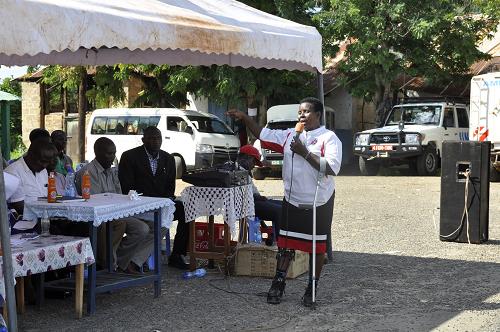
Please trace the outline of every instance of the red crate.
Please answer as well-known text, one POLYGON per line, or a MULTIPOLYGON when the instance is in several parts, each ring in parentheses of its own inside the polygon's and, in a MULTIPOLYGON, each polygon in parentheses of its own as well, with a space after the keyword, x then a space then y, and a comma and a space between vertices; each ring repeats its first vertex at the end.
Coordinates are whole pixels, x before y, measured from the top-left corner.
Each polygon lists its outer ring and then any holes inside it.
MULTIPOLYGON (((197 251, 204 252, 208 251, 209 236, 208 229, 208 223, 204 222, 195 222, 195 250, 197 251)), ((224 224, 214 223, 214 246, 224 247, 224 224)), ((231 241, 231 246, 233 246, 237 243, 235 241, 231 241)))

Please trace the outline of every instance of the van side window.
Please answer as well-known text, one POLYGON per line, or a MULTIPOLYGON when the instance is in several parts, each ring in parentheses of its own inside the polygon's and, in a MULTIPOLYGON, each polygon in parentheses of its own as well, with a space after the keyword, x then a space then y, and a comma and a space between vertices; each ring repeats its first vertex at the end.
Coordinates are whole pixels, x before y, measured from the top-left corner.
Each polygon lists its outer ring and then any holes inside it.
POLYGON ((93 122, 91 130, 91 134, 101 135, 105 133, 106 124, 106 120, 108 120, 104 117, 96 117, 93 122))
POLYGON ((458 123, 458 127, 461 128, 469 128, 469 121, 467 111, 465 108, 456 108, 458 123))
POLYGON ((148 117, 140 117, 137 134, 142 135, 145 128, 149 127, 150 126, 158 126, 159 120, 160 122, 160 117, 158 116, 152 116, 148 117))
POLYGON ((167 117, 166 122, 167 120, 167 130, 171 131, 184 132, 185 132, 188 125, 186 121, 180 117, 167 117))

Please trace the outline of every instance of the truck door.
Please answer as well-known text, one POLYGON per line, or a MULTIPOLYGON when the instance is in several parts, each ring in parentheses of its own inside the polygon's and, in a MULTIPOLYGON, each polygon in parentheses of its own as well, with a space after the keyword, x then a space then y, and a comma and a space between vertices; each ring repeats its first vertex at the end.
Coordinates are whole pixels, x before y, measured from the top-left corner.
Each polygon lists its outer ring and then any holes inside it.
POLYGON ((462 141, 468 141, 469 139, 469 120, 468 116, 467 109, 462 107, 457 107, 456 110, 458 124, 459 134, 459 140, 462 141))
POLYGON ((459 129, 457 125, 457 121, 454 107, 445 107, 444 111, 443 122, 443 127, 447 129, 445 129, 443 135, 443 141, 459 141, 460 139, 459 133, 464 129, 459 129))

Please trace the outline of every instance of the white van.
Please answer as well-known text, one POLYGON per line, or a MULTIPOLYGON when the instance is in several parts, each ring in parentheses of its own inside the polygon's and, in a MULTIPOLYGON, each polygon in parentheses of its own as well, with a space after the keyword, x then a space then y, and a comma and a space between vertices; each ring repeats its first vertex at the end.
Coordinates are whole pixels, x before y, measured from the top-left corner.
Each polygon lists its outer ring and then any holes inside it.
POLYGON ((109 109, 97 109, 92 113, 87 130, 86 139, 86 149, 85 158, 89 161, 95 158, 93 147, 96 140, 100 137, 107 137, 115 143, 117 151, 116 156, 119 161, 123 152, 138 146, 142 145, 142 138, 143 130, 149 126, 157 126, 162 133, 163 142, 161 148, 174 156, 176 163, 177 179, 187 170, 200 169, 223 163, 230 159, 234 160, 237 156, 240 143, 238 138, 229 127, 214 115, 194 111, 169 108, 111 108, 109 109))

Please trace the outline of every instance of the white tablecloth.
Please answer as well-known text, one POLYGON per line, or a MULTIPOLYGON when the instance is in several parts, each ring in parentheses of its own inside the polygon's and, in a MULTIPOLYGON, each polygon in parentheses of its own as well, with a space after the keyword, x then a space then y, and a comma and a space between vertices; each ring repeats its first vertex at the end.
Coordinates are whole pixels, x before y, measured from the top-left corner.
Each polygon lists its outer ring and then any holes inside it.
POLYGON ((24 219, 31 220, 38 218, 63 217, 73 221, 93 222, 96 227, 105 222, 131 216, 152 220, 153 217, 152 213, 145 213, 160 208, 161 210, 161 226, 169 228, 172 222, 175 209, 175 203, 171 200, 167 198, 161 198, 140 196, 140 200, 130 200, 128 196, 119 194, 109 193, 92 195, 90 199, 86 201, 66 201, 58 203, 49 203, 45 200, 25 203, 24 215, 24 219))
POLYGON ((190 186, 185 188, 181 193, 181 197, 184 205, 186 222, 194 221, 197 217, 216 215, 222 215, 224 222, 228 224, 233 234, 236 230, 235 225, 238 219, 255 215, 252 185, 247 185, 229 188, 213 187, 202 187, 190 186))
MULTIPOLYGON (((21 234, 11 236, 11 242, 14 277, 22 277, 80 264, 90 264, 94 263, 94 257, 89 238, 74 237, 57 235, 57 236, 40 237, 28 240, 26 239, 21 240, 21 234)), ((3 269, 0 269, 0 295, 5 298, 5 287, 4 282, 3 269)), ((0 263, 3 262, 1 255, 0 257, 0 263)))

